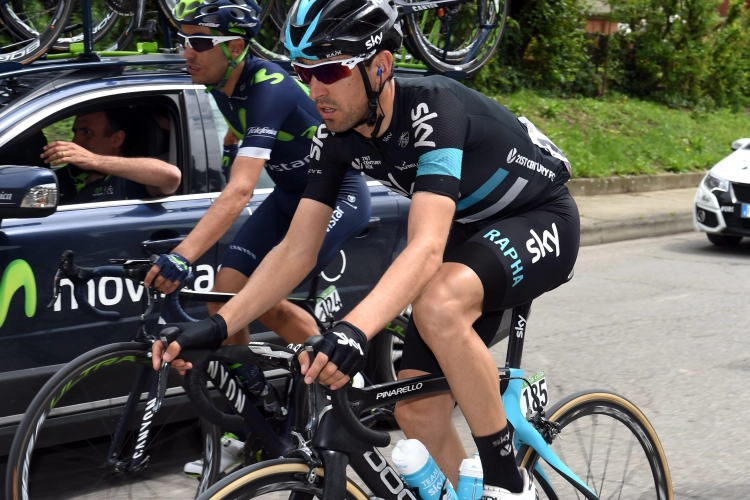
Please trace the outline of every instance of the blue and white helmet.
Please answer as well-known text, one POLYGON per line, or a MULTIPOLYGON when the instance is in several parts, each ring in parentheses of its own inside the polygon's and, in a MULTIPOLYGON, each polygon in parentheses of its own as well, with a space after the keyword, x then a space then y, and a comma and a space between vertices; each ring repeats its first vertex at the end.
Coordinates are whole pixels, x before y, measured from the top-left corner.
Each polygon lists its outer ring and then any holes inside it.
POLYGON ((352 55, 360 55, 369 53, 375 50, 399 50, 403 39, 398 18, 398 13, 389 0, 296 0, 289 13, 282 29, 280 39, 291 59, 304 58, 314 60, 331 57, 341 54, 352 55))

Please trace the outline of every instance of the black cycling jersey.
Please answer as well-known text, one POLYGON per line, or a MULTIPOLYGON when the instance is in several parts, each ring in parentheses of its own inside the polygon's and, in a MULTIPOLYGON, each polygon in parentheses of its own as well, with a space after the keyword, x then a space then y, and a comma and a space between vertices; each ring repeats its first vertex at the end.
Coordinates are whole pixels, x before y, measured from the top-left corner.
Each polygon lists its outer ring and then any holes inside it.
POLYGON ((393 119, 384 134, 373 140, 354 132, 332 133, 323 125, 319 127, 311 147, 308 185, 303 196, 334 206, 337 192, 347 168, 354 167, 399 193, 409 197, 416 192, 427 191, 447 196, 456 201, 457 210, 454 219, 461 223, 497 219, 539 202, 570 178, 570 164, 560 150, 525 118, 517 118, 504 107, 493 100, 450 79, 440 76, 396 80, 393 119))
POLYGON ((211 92, 230 128, 241 141, 237 155, 268 160, 264 166, 278 189, 290 192, 302 192, 307 182, 307 169, 309 161, 310 142, 321 120, 313 102, 308 96, 306 88, 291 77, 277 64, 254 57, 248 57, 231 97, 216 89, 211 92))

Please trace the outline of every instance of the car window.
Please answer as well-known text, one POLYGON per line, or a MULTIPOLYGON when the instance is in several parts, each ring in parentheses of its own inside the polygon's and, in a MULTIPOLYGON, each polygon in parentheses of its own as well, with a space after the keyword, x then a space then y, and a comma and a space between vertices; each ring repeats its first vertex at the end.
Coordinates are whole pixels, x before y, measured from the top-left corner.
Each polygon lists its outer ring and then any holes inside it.
MULTIPOLYGON (((218 135, 219 143, 223 145, 226 134, 228 130, 228 126, 212 95, 209 93, 209 100, 213 117, 218 135)), ((263 169, 258 181, 257 188, 273 188, 275 185, 269 176, 265 169, 263 169)))
MULTIPOLYGON (((152 98, 147 102, 134 104, 132 100, 111 102, 97 106, 90 102, 85 105, 65 110, 64 115, 50 116, 51 122, 44 120, 38 128, 25 130, 0 150, 3 164, 27 165, 51 168, 41 157, 44 146, 55 141, 74 142, 74 126, 77 117, 98 116, 78 124, 81 142, 75 141, 81 148, 93 150, 95 143, 85 145, 87 137, 107 143, 112 135, 109 130, 89 136, 96 127, 94 123, 105 121, 106 127, 110 127, 110 120, 115 120, 125 132, 124 141, 119 147, 120 155, 126 157, 149 157, 158 159, 178 166, 178 143, 171 101, 160 98, 152 98)), ((96 177, 89 182, 90 174, 71 165, 51 166, 56 173, 60 187, 60 205, 140 199, 147 199, 152 197, 145 185, 119 177, 107 176, 102 179, 96 177)))

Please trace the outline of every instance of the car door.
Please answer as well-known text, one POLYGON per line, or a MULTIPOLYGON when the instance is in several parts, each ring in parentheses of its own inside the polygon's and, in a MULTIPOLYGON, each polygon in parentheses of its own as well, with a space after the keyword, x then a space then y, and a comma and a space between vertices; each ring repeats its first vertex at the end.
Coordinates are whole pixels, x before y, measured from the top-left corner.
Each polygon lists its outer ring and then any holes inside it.
MULTIPOLYGON (((198 109, 195 86, 187 82, 183 85, 129 86, 117 95, 117 103, 141 103, 160 98, 171 111, 170 156, 182 170, 184 183, 176 195, 160 199, 119 201, 63 206, 55 214, 41 219, 3 220, 0 226, 0 375, 0 397, 4 403, 0 412, 0 439, 7 436, 40 386, 63 364, 91 349, 114 342, 128 341, 135 337, 138 318, 142 311, 143 289, 129 281, 118 278, 104 278, 88 283, 88 300, 98 308, 118 311, 122 317, 116 321, 103 321, 83 313, 70 292, 72 287, 65 279, 60 297, 52 301, 52 282, 61 253, 67 249, 75 252, 77 264, 83 266, 106 265, 111 258, 146 258, 152 253, 168 251, 165 241, 178 239, 189 233, 217 196, 211 191, 202 121, 198 109)), ((75 106, 90 106, 100 98, 103 105, 112 103, 112 88, 70 95, 37 108, 33 113, 18 111, 22 117, 17 126, 6 129, 5 134, 20 134, 32 124, 45 122, 52 113, 65 114, 75 113, 75 106)), ((213 286, 216 252, 215 247, 194 264, 197 277, 195 288, 209 291, 213 286)), ((2 146, 14 138, 0 136, 0 161, 2 161, 2 146)))

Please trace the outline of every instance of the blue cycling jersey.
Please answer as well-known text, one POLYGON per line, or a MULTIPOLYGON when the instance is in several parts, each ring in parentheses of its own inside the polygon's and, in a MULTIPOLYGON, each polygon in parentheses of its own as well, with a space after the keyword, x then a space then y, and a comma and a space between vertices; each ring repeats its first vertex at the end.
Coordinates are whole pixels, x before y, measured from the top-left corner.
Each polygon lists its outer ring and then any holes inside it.
POLYGON ((308 96, 307 88, 291 77, 277 64, 254 57, 247 57, 241 75, 230 98, 218 90, 210 91, 232 131, 241 141, 237 155, 266 160, 265 168, 278 189, 288 192, 302 192, 307 182, 307 172, 311 140, 321 120, 313 102, 308 96))

